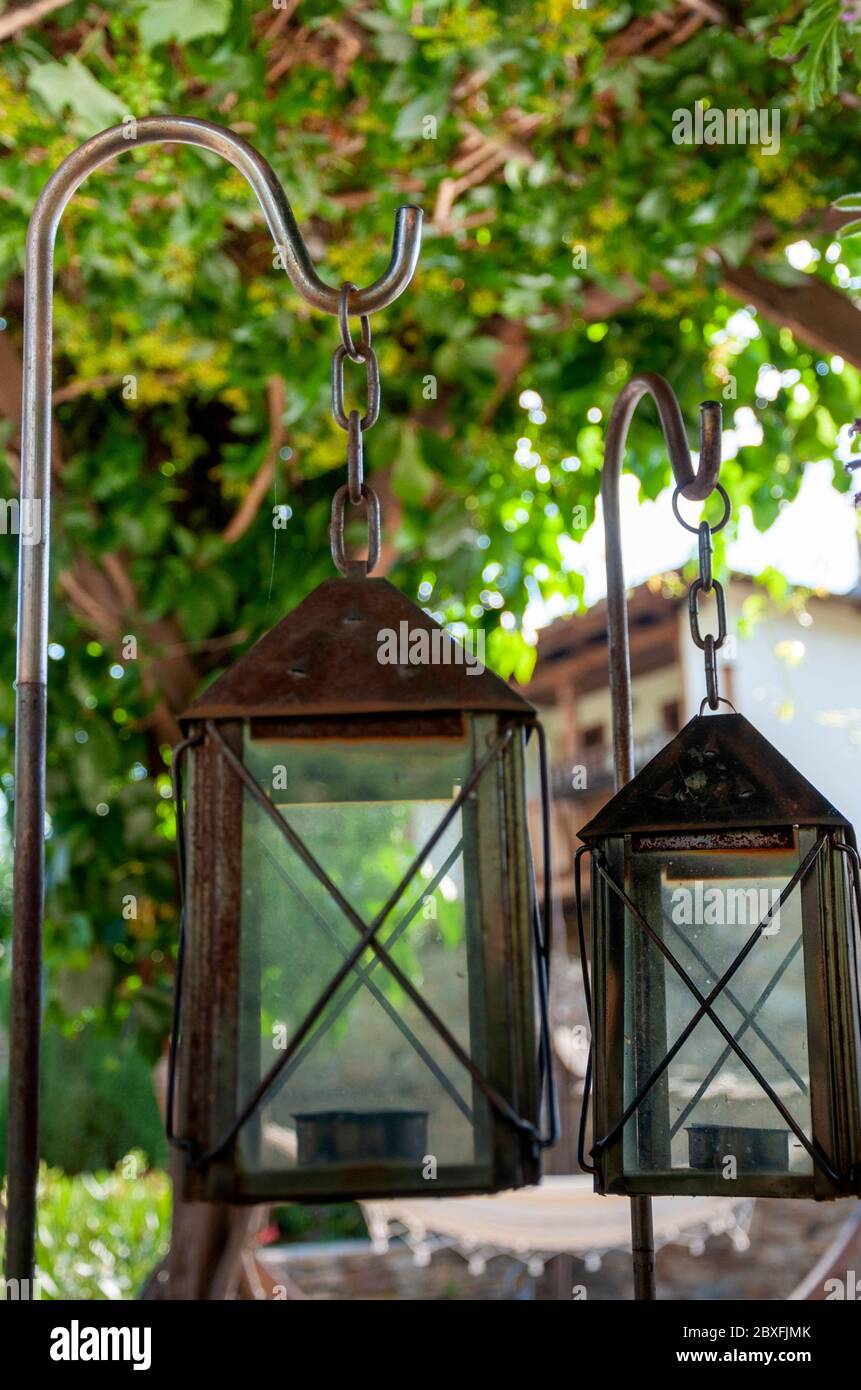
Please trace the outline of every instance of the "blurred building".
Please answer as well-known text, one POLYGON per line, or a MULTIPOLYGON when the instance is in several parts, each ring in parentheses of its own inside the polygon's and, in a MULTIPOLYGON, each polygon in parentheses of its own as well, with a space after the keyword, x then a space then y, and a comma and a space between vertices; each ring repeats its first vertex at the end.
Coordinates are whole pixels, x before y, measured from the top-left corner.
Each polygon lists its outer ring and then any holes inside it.
MULTIPOLYGON (((735 576, 726 585, 729 639, 718 657, 720 691, 857 826, 861 826, 861 592, 813 596, 790 589, 778 600, 748 578, 735 576)), ((606 605, 603 601, 586 612, 553 623, 540 633, 536 670, 524 693, 538 708, 548 734, 551 753, 553 798, 552 818, 554 893, 568 920, 573 897, 573 862, 578 830, 613 793, 611 704, 609 691, 606 605)), ((686 585, 676 573, 655 577, 628 594, 635 756, 638 771, 698 711, 705 692, 702 655, 690 639, 686 585)), ((714 629, 704 609, 703 630, 714 629)))

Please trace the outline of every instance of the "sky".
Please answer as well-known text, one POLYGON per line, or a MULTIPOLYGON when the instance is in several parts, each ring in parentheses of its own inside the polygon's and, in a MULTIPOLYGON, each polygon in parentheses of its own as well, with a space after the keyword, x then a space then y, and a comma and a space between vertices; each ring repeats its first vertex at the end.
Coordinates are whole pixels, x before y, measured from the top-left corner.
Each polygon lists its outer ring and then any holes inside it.
MULTIPOLYGON (((728 546, 727 560, 732 571, 755 575, 772 566, 796 586, 843 594, 860 584, 861 571, 853 495, 857 487, 844 494, 834 489, 832 461, 808 464, 797 499, 783 507, 775 524, 764 534, 756 530, 749 508, 740 509, 735 540, 728 546)), ((638 483, 632 475, 622 474, 621 509, 626 580, 631 587, 656 574, 680 567, 696 554, 696 536, 683 530, 672 515, 672 487, 653 502, 639 499, 638 483)), ((579 543, 567 537, 561 543, 566 566, 585 575, 585 602, 590 606, 606 593, 603 522, 599 499, 596 521, 579 543)), ((722 459, 734 458, 742 447, 761 444, 763 431, 754 411, 743 406, 733 411, 732 425, 722 432, 722 459)), ((782 389, 790 389, 797 400, 805 389, 796 372, 783 372, 764 364, 757 382, 757 397, 773 401, 782 389)), ((526 610, 523 630, 533 641, 537 630, 565 612, 564 602, 545 602, 536 596, 526 610)), ((760 335, 753 308, 741 308, 730 318, 722 335, 742 343, 760 335)), ((786 260, 797 270, 810 271, 822 254, 805 239, 785 247, 786 260)), ((861 290, 861 277, 853 277, 841 260, 842 246, 835 240, 824 253, 841 288, 861 290)), ((842 463, 858 455, 847 427, 841 430, 835 456, 842 463)), ((533 421, 543 419, 541 398, 533 391, 522 392, 520 402, 533 421)), ((519 440, 516 460, 524 463, 531 447, 527 439, 519 440)), ((683 516, 696 524, 700 509, 682 506, 683 516)), ((844 359, 831 357, 830 370, 842 373, 844 359)), ((698 456, 692 450, 694 467, 698 456)))
MULTIPOLYGON (((853 492, 839 494, 833 486, 833 464, 828 460, 807 465, 797 498, 783 508, 776 522, 765 533, 756 530, 749 507, 740 510, 736 538, 728 545, 728 566, 735 572, 755 575, 771 565, 795 585, 843 594, 861 581, 853 492)), ((630 588, 654 575, 679 567, 696 554, 696 536, 683 530, 673 516, 671 486, 654 501, 640 500, 638 480, 631 474, 623 474, 620 498, 626 582, 630 588)), ((564 537, 561 544, 567 565, 585 575, 585 600, 589 606, 606 595, 603 517, 599 498, 596 520, 579 543, 564 537)), ((565 612, 565 604, 534 599, 528 606, 523 627, 528 632, 541 628, 565 612)), ((691 506, 689 516, 683 505, 683 516, 696 523, 699 510, 691 506)), ((727 439, 728 449, 736 443, 727 439)))
MULTIPOLYGON (((728 547, 727 558, 731 570, 753 575, 772 565, 794 584, 843 594, 859 581, 859 554, 855 536, 855 515, 851 494, 838 493, 833 486, 831 461, 807 465, 798 497, 786 506, 768 532, 757 531, 749 507, 740 509, 737 538, 728 547)), ((696 537, 680 528, 671 509, 672 491, 670 487, 653 502, 639 500, 637 480, 631 475, 623 476, 621 505, 626 578, 631 586, 661 572, 680 566, 696 553, 696 537)), ((577 552, 586 577, 586 597, 590 604, 605 594, 603 518, 601 514, 579 545, 573 544, 568 549, 577 552)), ((691 519, 695 521, 698 514, 692 510, 691 519)))

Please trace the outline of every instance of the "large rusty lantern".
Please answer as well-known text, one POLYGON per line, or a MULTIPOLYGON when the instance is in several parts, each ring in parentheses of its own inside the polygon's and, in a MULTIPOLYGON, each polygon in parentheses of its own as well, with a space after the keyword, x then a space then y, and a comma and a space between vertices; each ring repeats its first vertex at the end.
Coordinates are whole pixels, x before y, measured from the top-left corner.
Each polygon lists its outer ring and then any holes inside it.
POLYGON ((171 1086, 173 1137, 184 1153, 184 1194, 191 1199, 248 1202, 487 1192, 538 1181, 543 1090, 549 1079, 546 1006, 547 920, 539 913, 527 831, 523 748, 536 726, 534 710, 502 680, 470 660, 437 623, 384 580, 349 577, 326 581, 201 695, 181 719, 186 739, 175 757, 177 782, 187 761, 187 806, 182 843, 184 934, 171 1086))
POLYGON ((831 1198, 861 1192, 861 1040, 859 1029, 858 861, 852 828, 841 814, 740 714, 697 716, 579 832, 591 857, 592 1003, 594 1087, 594 1170, 597 1191, 626 1194, 696 1194, 831 1198))

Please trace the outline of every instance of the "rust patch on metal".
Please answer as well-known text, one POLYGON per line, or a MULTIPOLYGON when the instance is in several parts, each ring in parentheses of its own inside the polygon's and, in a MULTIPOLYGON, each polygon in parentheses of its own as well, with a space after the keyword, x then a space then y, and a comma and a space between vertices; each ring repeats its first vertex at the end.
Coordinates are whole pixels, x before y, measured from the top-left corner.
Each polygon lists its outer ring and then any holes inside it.
POLYGON ((749 850, 792 850, 795 845, 795 834, 791 827, 775 827, 770 829, 748 829, 691 833, 638 833, 631 836, 631 848, 636 853, 687 851, 720 851, 739 852, 749 850))

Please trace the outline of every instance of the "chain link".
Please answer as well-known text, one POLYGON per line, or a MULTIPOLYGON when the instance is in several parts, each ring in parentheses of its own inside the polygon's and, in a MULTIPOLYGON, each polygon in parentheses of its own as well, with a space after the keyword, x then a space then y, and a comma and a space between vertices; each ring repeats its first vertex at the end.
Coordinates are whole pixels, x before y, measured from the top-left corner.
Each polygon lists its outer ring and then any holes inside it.
POLYGON ((706 699, 710 708, 714 710, 718 708, 720 701, 716 660, 716 651, 717 645, 713 636, 709 633, 704 640, 704 654, 706 693, 706 699))
POLYGON ((708 595, 711 591, 713 579, 712 570, 712 557, 711 534, 710 528, 707 522, 702 521, 699 527, 698 538, 699 572, 702 583, 702 592, 708 595))
MULTIPOLYGON (((692 582, 689 592, 689 612, 691 635, 696 646, 701 650, 705 650, 706 638, 700 632, 699 620, 698 597, 701 592, 708 593, 701 575, 692 582)), ((716 580, 711 581, 716 600, 718 624, 718 632, 712 635, 716 651, 723 646, 727 635, 725 596, 723 586, 716 580)))
POLYGON ((333 355, 331 374, 332 408, 335 421, 347 434, 347 483, 339 488, 333 497, 330 531, 332 558, 339 572, 348 577, 358 577, 369 574, 378 561, 380 549, 380 508, 377 496, 364 480, 363 433, 375 424, 379 416, 381 397, 379 367, 372 345, 370 322, 367 316, 360 316, 361 340, 358 346, 352 336, 349 324, 349 295, 356 288, 350 281, 342 284, 338 315, 338 322, 341 340, 333 355), (363 561, 352 561, 347 558, 345 544, 346 503, 354 507, 365 505, 368 534, 367 558, 363 561), (344 402, 344 360, 364 364, 366 377, 366 409, 363 415, 356 408, 346 412, 344 402))
MULTIPOLYGON (((715 534, 725 527, 731 514, 731 504, 727 492, 720 483, 715 483, 715 489, 723 501, 723 512, 720 520, 709 528, 711 535, 715 534)), ((672 509, 677 521, 687 530, 695 534, 699 533, 700 526, 695 526, 684 520, 679 509, 679 498, 683 493, 682 487, 676 486, 672 498, 672 509)))
POLYGON ((363 443, 361 425, 358 410, 352 410, 349 417, 347 462, 348 466, 348 494, 351 505, 358 506, 362 503, 364 480, 363 451, 363 443))
POLYGON ((704 702, 714 711, 720 703, 716 654, 726 641, 727 633, 726 597, 723 587, 714 577, 712 559, 712 535, 726 525, 730 515, 731 505, 725 489, 717 482, 716 488, 723 501, 723 514, 715 527, 702 519, 696 528, 687 522, 680 515, 678 504, 680 488, 675 489, 672 502, 674 515, 684 528, 696 533, 698 538, 698 557, 699 573, 690 586, 688 598, 689 621, 692 641, 704 654, 706 697, 704 702), (708 596, 714 593, 715 598, 718 632, 703 634, 700 627, 699 598, 701 594, 708 596))
POLYGON ((330 537, 332 556, 336 567, 341 574, 349 578, 366 577, 378 563, 380 551, 380 505, 376 493, 367 485, 362 485, 362 495, 367 507, 368 547, 366 560, 354 561, 347 558, 344 538, 346 506, 350 487, 346 484, 338 488, 333 497, 330 530, 330 537))
MULTIPOLYGON (((363 345, 359 350, 359 357, 355 360, 364 362, 366 370, 366 394, 367 406, 365 414, 361 418, 361 427, 363 431, 372 427, 378 420, 381 399, 379 369, 376 355, 371 347, 365 349, 363 345)), ((341 343, 333 355, 331 376, 332 392, 332 408, 334 417, 338 425, 345 431, 349 429, 349 419, 344 408, 344 362, 348 354, 347 348, 341 343)))

